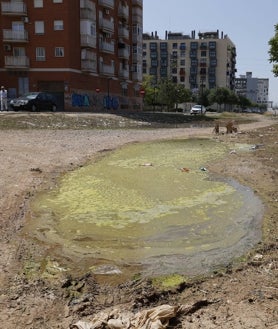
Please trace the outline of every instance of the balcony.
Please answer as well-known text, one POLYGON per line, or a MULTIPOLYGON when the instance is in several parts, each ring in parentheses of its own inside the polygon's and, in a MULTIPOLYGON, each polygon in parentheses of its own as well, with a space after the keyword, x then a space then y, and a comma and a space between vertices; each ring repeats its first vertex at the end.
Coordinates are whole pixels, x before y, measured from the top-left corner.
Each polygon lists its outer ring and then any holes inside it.
POLYGON ((98 3, 100 5, 104 7, 114 9, 114 0, 99 0, 98 3))
POLYGON ((140 23, 140 25, 143 21, 143 17, 142 10, 141 8, 135 8, 137 7, 133 8, 132 9, 132 19, 133 23, 140 23))
POLYGON ((96 12, 94 11, 89 10, 85 9, 80 9, 80 19, 93 21, 94 23, 96 20, 96 12))
POLYGON ((94 10, 95 12, 96 8, 96 7, 94 3, 92 2, 94 1, 88 0, 80 0, 80 8, 83 9, 87 9, 92 11, 94 10))
POLYGON ((88 59, 82 59, 81 62, 81 70, 85 72, 91 72, 96 73, 97 71, 97 65, 96 60, 91 59, 87 58, 88 59))
POLYGON ((118 35, 120 38, 124 38, 128 39, 129 37, 129 30, 127 28, 123 27, 119 27, 118 31, 118 35))
POLYGON ((29 58, 26 56, 5 56, 5 68, 10 69, 18 69, 25 70, 29 69, 29 58))
POLYGON ((104 19, 100 19, 99 21, 99 25, 100 29, 102 29, 104 31, 110 32, 114 32, 114 22, 112 20, 104 19))
POLYGON ((129 7, 125 6, 119 5, 118 11, 118 15, 119 17, 123 17, 127 19, 128 19, 129 15, 129 7))
POLYGON ((100 73, 104 75, 113 76, 115 72, 115 69, 113 65, 109 65, 105 64, 102 63, 100 66, 100 73))
POLYGON ((113 53, 115 52, 115 47, 114 43, 110 42, 107 42, 104 41, 100 42, 100 50, 104 52, 113 53))
POLYGON ((129 68, 128 66, 125 68, 120 68, 119 73, 119 77, 126 79, 129 79, 129 68))
POLYGON ((96 48, 96 37, 91 35, 85 34, 81 34, 81 46, 83 47, 96 48))
POLYGON ((142 81, 142 74, 138 72, 132 72, 132 79, 135 81, 142 81))
POLYGON ((132 41, 135 43, 142 43, 143 39, 141 34, 135 33, 133 31, 132 37, 132 41))
POLYGON ((132 5, 137 5, 142 7, 143 5, 143 0, 132 0, 132 5))
POLYGON ((3 41, 6 42, 28 42, 28 32, 26 31, 16 31, 8 29, 4 29, 3 32, 3 41))
POLYGON ((118 49, 118 57, 121 58, 128 59, 130 55, 130 53, 129 49, 118 49))
POLYGON ((23 2, 15 2, 11 1, 9 2, 1 2, 1 9, 2 15, 21 16, 26 16, 27 14, 27 8, 25 3, 23 2))
POLYGON ((142 54, 139 53, 141 52, 136 51, 138 52, 133 52, 132 57, 133 64, 134 63, 141 62, 142 60, 142 54))

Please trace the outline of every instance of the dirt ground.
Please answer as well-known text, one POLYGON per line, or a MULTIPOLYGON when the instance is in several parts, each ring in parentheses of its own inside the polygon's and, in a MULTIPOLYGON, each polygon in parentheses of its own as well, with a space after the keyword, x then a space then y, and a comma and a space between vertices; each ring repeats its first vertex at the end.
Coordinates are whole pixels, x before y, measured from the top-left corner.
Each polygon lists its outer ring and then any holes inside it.
POLYGON ((176 315, 170 322, 168 328, 205 329, 220 328, 224 329, 247 328, 278 328, 277 299, 278 286, 277 281, 278 161, 278 118, 265 115, 255 115, 247 122, 238 119, 238 133, 226 134, 222 124, 226 120, 221 118, 220 135, 212 132, 213 123, 205 125, 199 124, 166 128, 152 127, 152 123, 133 119, 130 130, 125 127, 132 122, 120 116, 116 118, 112 115, 74 114, 62 115, 66 122, 74 121, 75 126, 65 127, 60 115, 53 114, 50 121, 49 116, 42 114, 23 115, 23 114, 0 114, 0 172, 0 228, 1 232, 0 249, 0 329, 28 329, 71 328, 79 320, 90 321, 98 312, 111 308, 117 308, 134 312, 163 304, 174 305, 191 305, 188 311, 176 315), (190 278, 171 286, 156 285, 153 280, 139 278, 122 282, 113 282, 113 277, 99 279, 90 273, 60 273, 54 259, 46 259, 45 255, 49 253, 51 246, 43 246, 27 239, 22 234, 29 202, 37 192, 55 186, 57 178, 64 172, 74 169, 92 159, 101 151, 118 147, 126 143, 177 137, 205 137, 217 140, 228 144, 231 150, 221 162, 207 164, 207 168, 210 172, 232 177, 255 191, 266 206, 262 225, 263 235, 262 241, 246 255, 227 266, 212 273, 206 277, 190 278), (250 152, 235 152, 232 147, 234 143, 248 143, 252 147, 250 152), (111 121, 117 120, 120 129, 110 129, 111 121), (46 276, 46 262, 52 262, 52 272, 49 265, 46 276), (17 123, 12 127, 16 117, 17 123))

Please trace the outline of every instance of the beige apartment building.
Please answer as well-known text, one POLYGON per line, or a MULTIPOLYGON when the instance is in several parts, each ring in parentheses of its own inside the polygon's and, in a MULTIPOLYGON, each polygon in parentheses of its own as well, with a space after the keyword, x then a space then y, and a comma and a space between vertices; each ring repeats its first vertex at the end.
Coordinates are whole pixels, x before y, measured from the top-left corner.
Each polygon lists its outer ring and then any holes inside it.
POLYGON ((32 91, 46 91, 55 94, 58 102, 58 108, 80 110, 123 109, 137 109, 142 101, 140 94, 142 78, 142 45, 143 23, 143 0, 7 0, 0 2, 0 83, 6 87, 9 97, 13 98, 32 91))
POLYGON ((148 75, 153 76, 153 83, 156 84, 160 79, 167 78, 171 78, 173 82, 184 85, 188 89, 197 92, 204 88, 226 87, 234 91, 235 84, 236 64, 236 48, 234 44, 228 36, 218 32, 220 31, 199 33, 192 31, 190 35, 186 35, 181 33, 174 33, 166 31, 164 40, 155 33, 148 34, 144 33, 143 38, 143 75, 148 75))

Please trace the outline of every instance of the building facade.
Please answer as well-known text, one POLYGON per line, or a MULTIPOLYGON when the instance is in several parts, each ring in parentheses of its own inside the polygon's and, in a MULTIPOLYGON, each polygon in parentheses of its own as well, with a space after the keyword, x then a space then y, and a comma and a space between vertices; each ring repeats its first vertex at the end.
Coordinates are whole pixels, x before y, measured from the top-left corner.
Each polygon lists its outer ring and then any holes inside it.
POLYGON ((219 36, 219 31, 199 33, 197 37, 195 31, 192 31, 190 35, 185 35, 181 33, 174 33, 166 31, 164 39, 160 39, 156 32, 149 34, 144 33, 143 38, 143 75, 148 75, 153 76, 154 85, 161 79, 166 78, 170 78, 174 83, 182 84, 188 89, 198 92, 203 88, 211 89, 217 87, 226 87, 234 91, 235 84, 236 62, 236 48, 233 42, 223 32, 219 36))
POLYGON ((240 77, 236 79, 236 90, 235 90, 237 94, 247 98, 253 103, 256 104, 268 106, 269 104, 269 79, 267 78, 258 78, 252 77, 252 72, 246 72, 246 74, 244 75, 240 75, 240 77))
POLYGON ((5 86, 8 91, 9 97, 16 97, 30 91, 47 91, 56 95, 59 108, 70 109, 111 109, 135 109, 139 107, 142 100, 140 96, 140 88, 142 80, 142 58, 143 0, 11 0, 1 2, 0 25, 0 84, 5 86))

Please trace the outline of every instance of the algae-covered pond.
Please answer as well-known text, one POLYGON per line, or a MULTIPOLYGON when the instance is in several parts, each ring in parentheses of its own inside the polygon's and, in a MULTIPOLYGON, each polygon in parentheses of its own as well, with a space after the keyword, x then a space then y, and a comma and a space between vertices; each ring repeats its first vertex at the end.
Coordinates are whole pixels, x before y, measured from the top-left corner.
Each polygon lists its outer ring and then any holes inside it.
POLYGON ((260 240, 260 221, 262 214, 262 204, 250 189, 226 178, 212 177, 206 167, 207 162, 215 161, 229 151, 225 146, 214 141, 202 139, 186 139, 132 144, 110 152, 89 164, 63 176, 56 188, 40 195, 33 201, 26 231, 32 237, 44 243, 57 246, 61 257, 72 257, 75 266, 96 271, 100 268, 114 268, 119 273, 133 266, 147 275, 153 275, 177 273, 192 275, 204 273, 216 266, 228 263, 233 258, 241 255, 260 240))

